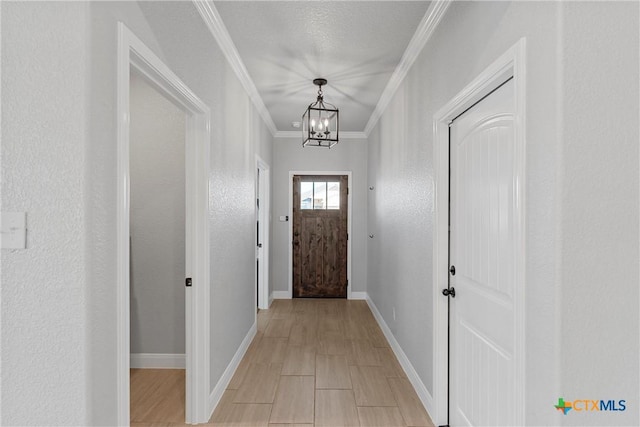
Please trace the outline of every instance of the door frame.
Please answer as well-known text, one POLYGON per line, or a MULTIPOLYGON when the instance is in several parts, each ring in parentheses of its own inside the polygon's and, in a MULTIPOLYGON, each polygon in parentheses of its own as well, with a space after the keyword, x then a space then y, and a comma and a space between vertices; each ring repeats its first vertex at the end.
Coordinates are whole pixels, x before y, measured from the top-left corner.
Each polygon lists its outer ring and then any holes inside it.
POLYGON ((347 279, 348 283, 347 290, 347 300, 352 299, 351 262, 351 249, 352 235, 351 231, 352 219, 352 171, 289 171, 288 189, 289 213, 289 225, 288 254, 289 260, 288 267, 288 299, 291 299, 293 294, 293 238, 293 179, 294 175, 316 175, 339 176, 347 175, 348 181, 347 231, 348 235, 347 246, 347 279))
POLYGON ((208 214, 209 194, 208 176, 210 167, 210 110, 124 23, 118 22, 117 91, 117 208, 116 213, 117 235, 117 416, 119 425, 129 425, 130 421, 130 260, 129 236, 130 232, 130 72, 134 70, 139 73, 160 93, 178 105, 185 113, 186 124, 185 131, 186 210, 185 221, 186 277, 193 278, 193 286, 185 289, 186 419, 186 423, 200 423, 208 421, 210 329, 209 316, 209 235, 208 214))
POLYGON ((515 166, 517 179, 515 184, 517 204, 514 222, 517 252, 515 256, 516 286, 514 302, 516 312, 515 341, 515 362, 516 366, 515 391, 516 421, 518 425, 525 425, 525 293, 526 226, 525 207, 526 185, 525 181, 526 147, 525 111, 526 105, 526 39, 522 38, 487 68, 434 115, 434 141, 433 148, 435 187, 434 209, 435 221, 433 244, 433 310, 434 334, 433 338, 434 358, 433 371, 434 385, 433 420, 436 425, 443 425, 447 424, 448 400, 448 299, 441 294, 441 290, 448 287, 449 229, 449 126, 454 119, 490 93, 511 77, 514 81, 515 107, 515 166))
POLYGON ((268 309, 270 304, 269 275, 269 263, 270 257, 269 253, 270 231, 270 170, 269 165, 256 155, 256 171, 260 171, 259 177, 256 175, 256 184, 258 188, 257 195, 260 201, 259 220, 261 225, 260 230, 260 235, 256 237, 256 242, 260 242, 263 244, 261 253, 257 248, 257 256, 260 261, 256 273, 256 280, 258 281, 257 306, 260 309, 268 309))

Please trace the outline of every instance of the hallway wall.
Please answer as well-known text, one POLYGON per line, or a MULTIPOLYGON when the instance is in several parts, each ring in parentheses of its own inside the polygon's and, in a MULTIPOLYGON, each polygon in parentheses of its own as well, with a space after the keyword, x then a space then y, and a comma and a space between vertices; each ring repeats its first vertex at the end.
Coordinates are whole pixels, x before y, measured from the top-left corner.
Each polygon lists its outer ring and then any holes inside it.
POLYGON ((638 3, 453 2, 369 138, 369 184, 377 188, 369 197, 369 232, 376 235, 368 247, 368 292, 429 391, 433 393, 433 287, 432 254, 433 232, 433 115, 494 60, 522 37, 527 37, 527 143, 526 350, 526 420, 529 425, 589 424, 594 425, 638 425, 638 410, 619 413, 575 414, 566 418, 551 406, 563 395, 566 399, 592 398, 638 400, 638 182, 638 3), (624 272, 613 272, 611 267, 624 265, 624 272), (613 283, 620 291, 610 292, 613 283))
POLYGON ((87 376, 89 368, 87 358, 87 336, 91 331, 86 322, 87 297, 86 293, 89 257, 86 251, 87 191, 85 177, 87 167, 86 142, 89 130, 85 88, 89 83, 89 52, 86 48, 88 7, 86 3, 44 3, 0 2, 2 38, 1 54, 2 130, 1 199, 2 211, 27 211, 27 250, 1 250, 0 326, 1 330, 1 425, 85 425, 88 418, 87 376))
POLYGON ((640 241, 639 237, 640 181, 639 157, 640 149, 640 2, 597 2, 579 3, 565 2, 562 11, 563 39, 562 48, 562 148, 561 216, 556 218, 562 238, 559 256, 561 278, 561 390, 568 396, 592 396, 596 399, 627 399, 627 410, 621 413, 609 412, 573 414, 564 424, 573 426, 640 425, 640 309, 640 241))
POLYGON ((351 280, 352 292, 366 292, 367 280, 366 258, 367 242, 366 220, 367 212, 367 142, 363 139, 344 139, 331 149, 314 147, 302 148, 300 138, 275 138, 272 177, 273 182, 272 193, 272 219, 270 279, 271 292, 275 291, 286 292, 288 288, 288 280, 290 272, 288 255, 289 247, 289 222, 279 222, 279 215, 289 215, 289 171, 352 171, 352 227, 350 237, 352 241, 351 280))
POLYGON ((271 164, 272 137, 192 2, 2 2, 2 105, 3 109, 2 196, 3 209, 28 211, 28 250, 2 252, 2 425, 116 425, 116 87, 117 21, 122 21, 182 79, 212 110, 212 130, 209 216, 211 255, 211 385, 213 389, 255 321, 254 243, 255 239, 254 184, 255 153, 271 164))

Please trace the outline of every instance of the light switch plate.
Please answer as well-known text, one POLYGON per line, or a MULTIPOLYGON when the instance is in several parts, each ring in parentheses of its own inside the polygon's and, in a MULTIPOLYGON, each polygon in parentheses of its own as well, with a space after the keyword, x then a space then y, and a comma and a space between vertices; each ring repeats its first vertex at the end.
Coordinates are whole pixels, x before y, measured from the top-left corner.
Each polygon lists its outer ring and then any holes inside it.
POLYGON ((26 212, 1 212, 1 224, 0 228, 1 234, 1 245, 2 249, 26 249, 26 212))

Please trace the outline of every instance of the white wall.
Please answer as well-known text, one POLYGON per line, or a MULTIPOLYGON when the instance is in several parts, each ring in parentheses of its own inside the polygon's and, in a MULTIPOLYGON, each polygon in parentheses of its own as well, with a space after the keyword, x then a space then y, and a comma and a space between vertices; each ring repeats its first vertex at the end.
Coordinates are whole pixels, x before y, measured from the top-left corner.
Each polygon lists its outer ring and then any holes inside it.
POLYGON ((561 386, 566 396, 593 396, 598 399, 626 399, 629 406, 623 414, 609 412, 572 414, 566 417, 566 425, 640 425, 639 338, 639 217, 639 93, 639 2, 626 3, 604 2, 599 3, 566 3, 562 9, 563 41, 563 80, 562 161, 563 165, 560 232, 562 237, 561 258, 562 287, 561 292, 561 386))
POLYGON ((275 138, 272 174, 272 219, 270 279, 270 291, 288 291, 288 279, 291 273, 288 256, 290 244, 289 231, 289 222, 279 222, 279 216, 289 215, 289 171, 352 171, 352 180, 350 184, 352 193, 352 227, 350 237, 352 241, 351 280, 352 292, 365 292, 367 284, 366 255, 367 236, 366 232, 367 216, 367 141, 358 139, 345 139, 331 149, 314 147, 302 148, 300 138, 275 138))
POLYGON ((589 424, 596 425, 638 425, 637 405, 622 413, 572 414, 566 418, 552 407, 558 399, 623 399, 638 403, 638 27, 638 3, 453 2, 436 32, 419 57, 369 138, 369 183, 377 188, 369 198, 369 232, 377 235, 369 244, 368 291, 428 390, 433 393, 432 255, 433 221, 433 114, 520 37, 527 37, 527 146, 526 349, 526 420, 529 425, 589 424), (397 321, 390 315, 395 306, 397 321))
POLYGON ((215 385, 255 320, 254 232, 254 181, 255 153, 271 163, 271 137, 223 55, 191 2, 60 2, 50 3, 2 2, 3 209, 24 210, 29 214, 29 250, 2 254, 2 423, 10 425, 39 424, 116 425, 116 89, 117 21, 122 21, 148 46, 212 109, 212 124, 210 192, 211 286, 212 305, 211 328, 211 388, 215 385))
POLYGON ((88 330, 86 321, 88 256, 85 252, 87 213, 85 207, 87 189, 85 180, 87 136, 89 131, 85 87, 88 83, 89 54, 86 48, 88 5, 80 3, 2 3, 2 211, 27 211, 27 250, 1 250, 1 349, 2 425, 84 425, 87 419, 86 381, 88 373, 86 337, 88 330))
POLYGON ((186 114, 135 73, 131 73, 130 90, 130 122, 131 144, 130 156, 131 184, 131 220, 131 276, 130 280, 131 300, 130 324, 131 330, 131 353, 185 354, 185 121, 186 114))

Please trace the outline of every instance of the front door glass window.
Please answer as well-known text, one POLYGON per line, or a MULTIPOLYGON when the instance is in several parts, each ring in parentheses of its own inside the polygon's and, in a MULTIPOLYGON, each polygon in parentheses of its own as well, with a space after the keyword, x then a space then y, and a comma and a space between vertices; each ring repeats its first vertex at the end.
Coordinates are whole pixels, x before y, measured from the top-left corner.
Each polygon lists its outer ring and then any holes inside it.
POLYGON ((300 209, 305 210, 340 210, 340 182, 314 181, 316 182, 300 182, 301 188, 300 209))

